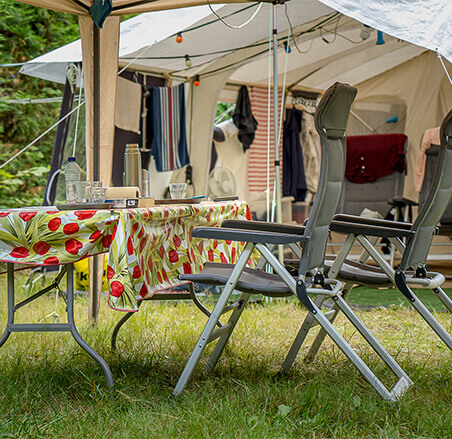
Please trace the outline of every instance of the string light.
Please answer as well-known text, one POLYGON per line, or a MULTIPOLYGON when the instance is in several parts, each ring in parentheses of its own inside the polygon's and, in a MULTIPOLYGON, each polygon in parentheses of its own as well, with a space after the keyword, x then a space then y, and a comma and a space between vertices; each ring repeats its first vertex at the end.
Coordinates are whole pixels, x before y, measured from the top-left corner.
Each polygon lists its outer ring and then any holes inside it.
POLYGON ((185 63, 186 67, 190 68, 192 66, 192 62, 189 56, 190 55, 185 55, 185 63))
POLYGON ((193 84, 196 88, 197 87, 200 85, 200 79, 199 75, 196 75, 194 79, 193 84))
POLYGON ((178 43, 182 43, 183 39, 182 37, 182 33, 180 32, 178 32, 176 36, 176 42, 178 43))

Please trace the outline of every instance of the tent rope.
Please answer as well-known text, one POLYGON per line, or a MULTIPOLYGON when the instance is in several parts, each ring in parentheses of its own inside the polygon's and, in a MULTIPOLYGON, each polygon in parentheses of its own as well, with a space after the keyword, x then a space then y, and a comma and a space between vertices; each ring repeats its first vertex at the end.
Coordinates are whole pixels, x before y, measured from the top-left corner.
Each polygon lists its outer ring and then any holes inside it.
MULTIPOLYGON (((79 107, 78 105, 77 110, 75 125, 74 140, 73 142, 72 157, 75 157, 76 143, 77 145, 78 135, 79 117, 79 113, 80 105, 79 107)), ((79 103, 81 101, 81 97, 82 91, 84 85, 83 80, 83 67, 79 70, 80 76, 79 97, 78 99, 79 103)))
POLYGON ((442 58, 441 54, 440 54, 437 49, 437 56, 440 61, 448 79, 451 85, 452 85, 452 80, 446 67, 442 58))
POLYGON ((7 161, 0 165, 0 170, 20 155, 27 150, 43 137, 49 132, 51 131, 62 122, 78 109, 81 106, 85 104, 85 100, 84 100, 76 107, 60 119, 44 132, 27 145, 21 150, 15 154, 9 159, 7 161))
POLYGON ((249 24, 256 16, 259 12, 262 7, 263 3, 259 3, 258 7, 251 17, 246 21, 240 25, 231 25, 226 22, 213 8, 210 2, 210 0, 206 0, 209 7, 212 12, 223 24, 232 29, 240 29, 245 26, 249 24))

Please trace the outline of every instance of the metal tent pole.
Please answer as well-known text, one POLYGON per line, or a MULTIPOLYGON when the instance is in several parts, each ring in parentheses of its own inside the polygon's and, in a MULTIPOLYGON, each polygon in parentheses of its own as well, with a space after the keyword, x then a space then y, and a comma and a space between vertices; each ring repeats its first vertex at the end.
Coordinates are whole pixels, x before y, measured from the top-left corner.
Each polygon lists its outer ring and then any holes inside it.
MULTIPOLYGON (((93 27, 94 31, 93 36, 93 54, 94 58, 93 87, 93 162, 93 180, 100 180, 100 96, 100 88, 101 86, 100 71, 101 62, 100 61, 101 52, 100 47, 100 30, 93 21, 93 27)), ((99 262, 99 256, 93 256, 93 273, 90 273, 93 277, 91 296, 91 305, 89 318, 95 322, 97 320, 98 308, 98 296, 99 284, 98 280, 99 262)))
POLYGON ((279 129, 278 102, 278 88, 277 65, 277 29, 276 2, 273 2, 272 9, 273 7, 273 28, 272 43, 273 65, 273 103, 274 125, 274 132, 275 170, 275 190, 276 212, 276 222, 280 224, 282 220, 281 205, 281 193, 280 170, 280 161, 279 138, 279 129))

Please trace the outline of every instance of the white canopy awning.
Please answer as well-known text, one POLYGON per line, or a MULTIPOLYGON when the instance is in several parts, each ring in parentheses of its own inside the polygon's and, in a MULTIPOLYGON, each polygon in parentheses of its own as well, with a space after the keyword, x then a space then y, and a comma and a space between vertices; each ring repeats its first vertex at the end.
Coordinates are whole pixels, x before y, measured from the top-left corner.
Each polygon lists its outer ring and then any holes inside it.
POLYGON ((329 0, 318 0, 342 13, 378 30, 411 43, 431 50, 436 51, 452 62, 452 2, 447 0, 329 0))

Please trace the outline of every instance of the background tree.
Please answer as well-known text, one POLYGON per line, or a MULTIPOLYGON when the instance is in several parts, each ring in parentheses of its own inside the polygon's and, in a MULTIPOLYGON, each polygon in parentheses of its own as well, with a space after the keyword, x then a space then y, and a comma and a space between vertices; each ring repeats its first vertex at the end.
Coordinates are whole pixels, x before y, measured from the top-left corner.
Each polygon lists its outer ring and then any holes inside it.
MULTIPOLYGON (((56 97, 62 96, 62 85, 18 74, 20 66, 0 67, 0 165, 58 120, 60 103, 32 104, 20 104, 10 103, 12 99, 30 99, 56 97)), ((0 64, 22 63, 41 55, 79 38, 78 21, 76 16, 59 13, 40 8, 5 0, 0 0, 0 64)), ((0 170, 0 207, 14 207, 41 204, 49 167, 55 131, 52 131, 32 147, 5 167, 0 170)))

